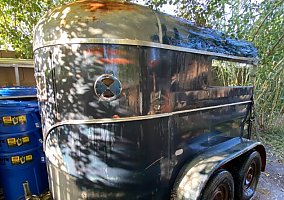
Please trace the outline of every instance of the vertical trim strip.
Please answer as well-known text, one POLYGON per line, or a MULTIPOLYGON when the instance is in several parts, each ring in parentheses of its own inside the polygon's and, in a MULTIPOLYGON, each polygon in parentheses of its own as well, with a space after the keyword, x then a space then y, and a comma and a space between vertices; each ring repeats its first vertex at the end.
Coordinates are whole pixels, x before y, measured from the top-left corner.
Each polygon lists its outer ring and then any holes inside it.
POLYGON ((157 20, 158 27, 159 31, 158 29, 159 33, 159 42, 162 44, 163 41, 162 40, 163 37, 161 24, 160 20, 156 12, 154 11, 153 11, 155 15, 157 20))

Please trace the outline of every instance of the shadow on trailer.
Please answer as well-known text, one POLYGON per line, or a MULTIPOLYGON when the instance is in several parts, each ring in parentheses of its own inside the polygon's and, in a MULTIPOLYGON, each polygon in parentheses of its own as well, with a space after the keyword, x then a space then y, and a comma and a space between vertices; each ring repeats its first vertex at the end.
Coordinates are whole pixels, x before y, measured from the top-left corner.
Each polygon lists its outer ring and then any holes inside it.
POLYGON ((227 86, 215 85, 212 61, 227 61, 255 66, 257 62, 257 50, 252 44, 244 41, 227 38, 221 32, 196 26, 190 22, 149 9, 135 4, 116 1, 78 1, 55 9, 42 18, 35 29, 34 41, 35 71, 43 120, 44 144, 47 161, 50 189, 54 199, 192 199, 250 199, 254 194, 261 170, 265 169, 265 149, 261 143, 250 140, 251 132, 253 97, 253 86, 227 86))

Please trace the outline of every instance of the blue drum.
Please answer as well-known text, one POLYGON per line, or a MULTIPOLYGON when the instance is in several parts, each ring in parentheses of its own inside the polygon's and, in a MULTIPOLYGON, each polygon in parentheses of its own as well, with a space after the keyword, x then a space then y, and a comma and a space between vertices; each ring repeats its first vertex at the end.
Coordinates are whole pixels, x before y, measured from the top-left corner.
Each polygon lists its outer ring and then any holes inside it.
POLYGON ((23 182, 28 182, 32 194, 39 195, 48 190, 47 172, 46 169, 45 156, 42 149, 42 137, 41 126, 38 103, 35 99, 31 99, 31 97, 36 97, 36 92, 35 88, 27 87, 10 87, 8 88, 0 88, 0 156, 0 187, 3 191, 4 199, 11 200, 24 199, 23 182), (3 100, 7 97, 8 100, 3 100))
POLYGON ((28 181, 30 189, 33 194, 39 195, 44 192, 48 190, 47 173, 46 168, 45 157, 42 151, 42 146, 36 147, 31 149, 17 152, 7 153, 0 153, 0 166, 1 182, 3 190, 5 200, 13 200, 24 199, 23 182, 28 181))
POLYGON ((8 100, 1 100, 0 103, 0 134, 7 134, 14 133, 23 132, 31 130, 41 129, 39 110, 37 101, 30 101, 8 100))
POLYGON ((0 152, 16 152, 26 150, 37 147, 42 146, 42 135, 40 131, 41 130, 30 130, 32 131, 19 132, 7 134, 0 134, 0 152))

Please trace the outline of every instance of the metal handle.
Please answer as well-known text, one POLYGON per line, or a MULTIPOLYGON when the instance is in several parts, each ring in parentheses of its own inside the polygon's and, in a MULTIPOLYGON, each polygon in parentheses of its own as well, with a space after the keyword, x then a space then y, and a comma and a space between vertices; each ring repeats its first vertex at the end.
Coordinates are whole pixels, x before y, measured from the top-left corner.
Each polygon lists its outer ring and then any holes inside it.
POLYGON ((26 182, 23 182, 24 195, 26 200, 31 198, 32 196, 32 194, 30 190, 28 181, 24 181, 26 182))

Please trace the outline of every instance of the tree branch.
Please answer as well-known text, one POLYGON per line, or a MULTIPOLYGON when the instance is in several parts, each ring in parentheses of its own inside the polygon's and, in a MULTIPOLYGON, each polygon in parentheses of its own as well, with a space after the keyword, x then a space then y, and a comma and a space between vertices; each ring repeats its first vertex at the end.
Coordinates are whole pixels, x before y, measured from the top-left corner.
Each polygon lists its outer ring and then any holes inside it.
POLYGON ((271 55, 271 54, 274 50, 276 47, 284 37, 284 31, 278 40, 271 49, 266 55, 267 56, 271 55))
MULTIPOLYGON (((278 5, 283 3, 284 1, 281 1, 273 7, 264 18, 256 31, 253 35, 256 36, 258 33, 260 29, 263 25, 266 20, 267 20, 270 15, 275 9, 275 7, 276 9, 278 5)), ((256 37, 253 37, 252 39, 252 43, 253 42, 256 37)))

